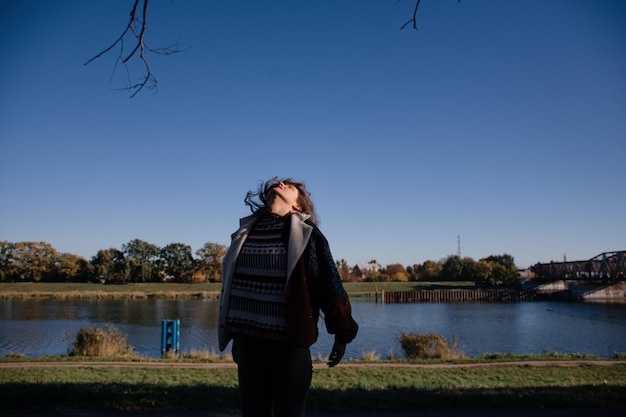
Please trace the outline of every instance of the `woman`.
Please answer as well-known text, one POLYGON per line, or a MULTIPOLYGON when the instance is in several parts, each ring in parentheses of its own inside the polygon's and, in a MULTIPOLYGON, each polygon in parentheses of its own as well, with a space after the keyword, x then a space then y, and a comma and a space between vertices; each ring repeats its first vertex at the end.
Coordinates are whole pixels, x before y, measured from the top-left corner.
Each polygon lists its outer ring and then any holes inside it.
POLYGON ((274 178, 260 185, 256 192, 248 192, 245 201, 254 214, 240 220, 240 227, 232 236, 232 242, 224 259, 218 335, 220 350, 224 351, 231 339, 233 357, 237 365, 243 417, 259 416, 292 417, 303 416, 312 376, 312 365, 309 347, 318 339, 317 323, 321 309, 328 333, 336 335, 327 366, 332 367, 339 363, 345 352, 346 344, 353 340, 358 330, 357 323, 352 319, 350 302, 343 287, 326 239, 317 227, 314 207, 304 183, 288 179, 274 178))

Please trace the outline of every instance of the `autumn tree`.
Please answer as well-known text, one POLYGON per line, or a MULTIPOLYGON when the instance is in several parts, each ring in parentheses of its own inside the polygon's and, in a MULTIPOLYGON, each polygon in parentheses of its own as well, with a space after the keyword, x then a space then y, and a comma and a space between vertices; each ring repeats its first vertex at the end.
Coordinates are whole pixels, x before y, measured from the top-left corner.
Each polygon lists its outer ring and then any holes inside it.
POLYGON ((223 259, 227 250, 227 246, 211 242, 206 242, 204 246, 195 252, 198 257, 196 261, 196 268, 203 272, 205 280, 214 281, 221 281, 223 265, 223 259))
POLYGON ((66 253, 59 253, 49 244, 45 242, 21 242, 13 243, 3 240, 0 244, 0 281, 26 281, 30 282, 53 281, 67 282, 87 279, 90 267, 87 261, 80 256, 66 253))
POLYGON ((516 286, 519 275, 519 272, 516 267, 513 256, 506 254, 501 255, 492 255, 479 261, 480 269, 480 274, 475 281, 476 285, 483 286, 516 286))
POLYGON ((377 261, 376 259, 372 259, 367 263, 372 266, 370 268, 365 274, 365 280, 368 281, 378 281, 380 278, 381 273, 380 272, 380 265, 377 261))
POLYGON ((434 281, 438 280, 442 269, 441 263, 431 260, 427 260, 422 264, 417 266, 416 270, 417 270, 418 279, 426 281, 434 281))
POLYGON ((52 280, 60 282, 82 282, 87 281, 92 269, 90 263, 82 257, 71 253, 60 253, 57 257, 54 267, 54 271, 52 280))
POLYGON ((385 271, 388 279, 392 281, 398 281, 405 282, 409 281, 409 274, 403 265, 396 263, 398 264, 391 264, 386 266, 385 271))
POLYGON ((11 268, 14 278, 20 281, 31 282, 37 282, 41 281, 53 271, 54 266, 57 256, 57 252, 49 243, 43 242, 17 242, 12 245, 10 254, 8 255, 10 259, 11 268))
POLYGON ((517 276, 517 268, 515 264, 514 257, 508 254, 504 254, 500 255, 492 255, 484 259, 491 262, 493 262, 502 265, 506 269, 506 273, 512 275, 517 276))
POLYGON ((493 273, 493 263, 489 262, 484 259, 481 259, 476 263, 474 271, 474 280, 475 285, 482 287, 490 286, 491 284, 493 273))
POLYGON ((343 259, 335 261, 337 269, 342 281, 350 281, 350 270, 348 266, 347 262, 345 259, 343 259))

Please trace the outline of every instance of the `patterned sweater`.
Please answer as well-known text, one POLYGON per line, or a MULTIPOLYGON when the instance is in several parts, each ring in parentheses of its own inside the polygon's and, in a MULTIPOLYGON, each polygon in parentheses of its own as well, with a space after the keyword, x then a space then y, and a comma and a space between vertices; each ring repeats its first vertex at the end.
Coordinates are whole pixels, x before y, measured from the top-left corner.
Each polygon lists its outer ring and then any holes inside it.
POLYGON ((227 331, 234 337, 240 337, 245 336, 277 341, 287 341, 287 330, 285 316, 285 291, 287 268, 287 249, 285 235, 285 219, 273 216, 260 219, 254 226, 243 245, 236 262, 228 311, 227 331))

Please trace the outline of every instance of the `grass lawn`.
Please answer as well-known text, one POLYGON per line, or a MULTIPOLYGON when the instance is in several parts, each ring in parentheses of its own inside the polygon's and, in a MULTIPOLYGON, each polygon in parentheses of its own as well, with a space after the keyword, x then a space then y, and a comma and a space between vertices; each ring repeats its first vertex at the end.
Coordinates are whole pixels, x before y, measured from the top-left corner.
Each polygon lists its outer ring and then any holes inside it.
MULTIPOLYGON (((555 364, 539 366, 529 364, 502 364, 495 366, 413 367, 397 365, 340 366, 332 369, 316 366, 308 405, 308 410, 388 410, 450 408, 502 408, 613 407, 626 405, 626 364, 622 362, 609 365, 589 363, 573 365, 555 364)), ((109 409, 135 409, 236 410, 239 406, 236 371, 234 367, 205 367, 201 368, 171 367, 151 367, 129 362, 127 366, 105 366, 86 363, 79 366, 54 366, 0 367, 0 409, 81 409, 86 410, 109 409)))

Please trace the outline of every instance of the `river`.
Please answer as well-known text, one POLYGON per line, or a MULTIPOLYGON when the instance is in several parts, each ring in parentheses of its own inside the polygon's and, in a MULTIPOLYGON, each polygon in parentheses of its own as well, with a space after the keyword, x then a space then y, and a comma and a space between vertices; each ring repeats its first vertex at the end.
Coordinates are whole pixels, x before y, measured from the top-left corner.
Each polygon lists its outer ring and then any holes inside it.
MULTIPOLYGON (((378 304, 371 298, 352 298, 353 314, 360 326, 359 334, 346 353, 346 358, 361 358, 364 353, 376 353, 383 359, 391 356, 404 357, 397 337, 403 332, 438 333, 450 340, 456 336, 460 349, 470 358, 486 353, 537 354, 547 352, 590 354, 600 357, 613 357, 616 352, 626 353, 626 303, 531 302, 478 304, 378 304)), ((180 348, 181 352, 200 351, 217 352, 217 300, 109 300, 105 299, 75 300, 35 299, 27 300, 0 299, 0 356, 17 353, 32 357, 67 354, 76 332, 82 327, 103 327, 109 323, 126 335, 128 342, 139 355, 157 359, 161 354, 161 320, 180 319, 180 348)), ((332 340, 320 323, 321 337, 311 349, 313 356, 325 357, 330 351, 332 340)))

